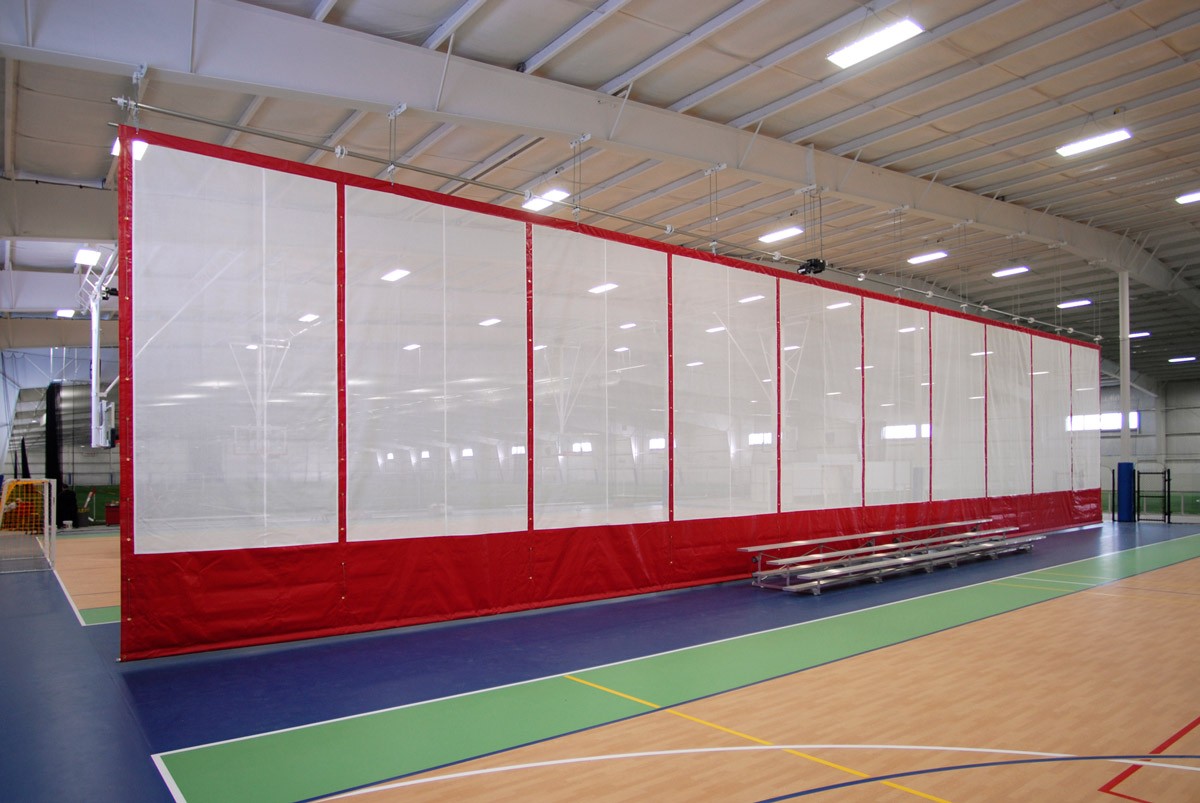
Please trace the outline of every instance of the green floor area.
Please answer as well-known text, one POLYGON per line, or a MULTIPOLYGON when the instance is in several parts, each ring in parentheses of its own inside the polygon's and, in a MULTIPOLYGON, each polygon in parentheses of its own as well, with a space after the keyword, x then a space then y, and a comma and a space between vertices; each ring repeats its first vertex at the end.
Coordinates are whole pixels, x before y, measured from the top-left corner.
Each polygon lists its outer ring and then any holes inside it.
POLYGON ((79 614, 85 625, 93 625, 114 623, 120 621, 120 606, 107 606, 98 608, 84 609, 80 609, 79 614))
POLYGON ((335 793, 611 722, 653 710, 650 706, 671 706, 834 661, 1156 569, 1200 557, 1200 534, 999 580, 824 619, 577 673, 582 683, 562 676, 211 745, 170 752, 157 757, 186 801, 293 801, 335 793))

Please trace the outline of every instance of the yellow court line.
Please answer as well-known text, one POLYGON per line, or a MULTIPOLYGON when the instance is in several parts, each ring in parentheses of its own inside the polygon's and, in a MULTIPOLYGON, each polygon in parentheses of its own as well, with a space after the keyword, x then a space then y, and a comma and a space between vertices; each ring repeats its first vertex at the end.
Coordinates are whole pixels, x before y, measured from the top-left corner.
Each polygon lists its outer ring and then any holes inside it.
MULTIPOLYGON (((614 695, 684 719, 765 746, 774 746, 774 743, 712 722, 689 715, 672 708, 665 708, 661 706, 581 678, 567 674, 565 678, 614 695)), ((871 775, 803 752, 791 749, 784 749, 785 752, 861 778, 871 778, 871 775)), ((950 803, 944 799, 889 781, 880 781, 882 785, 896 789, 936 803, 950 803)))
POLYGON ((1090 575, 1076 574, 1046 570, 1043 570, 1038 573, 1044 574, 1092 580, 1103 582, 1110 582, 1122 579, 1118 577, 1090 575))

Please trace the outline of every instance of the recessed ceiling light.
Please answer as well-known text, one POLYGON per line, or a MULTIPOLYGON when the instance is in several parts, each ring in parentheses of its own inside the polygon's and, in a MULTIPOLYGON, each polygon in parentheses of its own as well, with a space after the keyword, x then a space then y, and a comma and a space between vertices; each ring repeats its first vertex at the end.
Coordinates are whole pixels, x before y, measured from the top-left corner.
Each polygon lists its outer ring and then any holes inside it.
POLYGON ((802 233, 803 229, 799 227, 792 226, 765 234, 758 238, 760 242, 767 243, 772 243, 793 237, 802 233))
POLYGON ((569 197, 570 193, 560 189, 552 189, 540 195, 531 197, 522 204, 523 208, 533 211, 540 211, 552 205, 553 202, 561 201, 569 197))
POLYGON ((758 294, 739 299, 738 303, 743 303, 741 304, 750 303, 759 300, 765 299, 765 295, 758 294))
POLYGON ((923 32, 923 27, 909 19, 904 19, 870 35, 862 38, 845 47, 830 54, 827 58, 838 66, 844 69, 893 47, 923 32))
POLYGON ((72 309, 60 309, 56 311, 56 316, 62 318, 72 318, 76 314, 76 310, 72 309))
POLYGON ((298 319, 301 322, 307 323, 312 322, 318 319, 320 315, 310 313, 302 316, 298 319))
POLYGON ((1133 332, 1129 333, 1128 338, 1132 339, 1137 338, 1148 337, 1151 333, 1148 331, 1142 331, 1140 332, 1133 332))
POLYGON ((1175 199, 1178 204, 1189 204, 1200 200, 1200 192, 1194 192, 1180 196, 1175 199))
POLYGON ((410 274, 410 272, 403 269, 396 269, 387 273, 380 278, 384 281, 394 282, 410 274))
POLYGON ((588 292, 595 294, 602 294, 617 288, 619 286, 614 283, 606 283, 590 288, 588 292))
POLYGON ((1066 301, 1058 304, 1056 308, 1063 309, 1069 309, 1091 305, 1091 299, 1075 299, 1077 300, 1066 301))
MULTIPOLYGON (((138 140, 132 140, 132 153, 135 161, 140 161, 148 148, 148 143, 138 140)), ((112 156, 120 156, 120 140, 118 137, 114 142, 110 152, 112 156)))
POLYGON ((1125 129, 1120 129, 1068 144, 1056 149, 1058 154, 1065 157, 1074 155, 1125 140, 1130 139, 1132 135, 1125 129))
POLYGON ((1002 269, 993 272, 992 276, 1000 278, 1021 274, 1029 271, 1028 266, 1016 266, 1008 268, 1002 269))
POLYGON ((492 326, 501 322, 501 319, 495 318, 491 318, 480 321, 478 325, 486 327, 492 326))
POLYGON ((944 258, 949 254, 943 251, 936 251, 930 253, 919 255, 908 259, 907 262, 914 265, 920 264, 944 258))
POLYGON ((1167 359, 1169 363, 1181 363, 1195 361, 1197 357, 1193 356, 1188 356, 1184 357, 1179 357, 1167 359))

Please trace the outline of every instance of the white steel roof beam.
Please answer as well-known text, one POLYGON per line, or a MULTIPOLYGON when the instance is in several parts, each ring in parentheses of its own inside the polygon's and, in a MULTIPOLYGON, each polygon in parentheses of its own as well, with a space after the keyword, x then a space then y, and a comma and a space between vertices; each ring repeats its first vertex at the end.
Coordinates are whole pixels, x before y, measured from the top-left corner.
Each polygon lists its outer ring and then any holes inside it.
POLYGON ((133 58, 154 65, 156 80, 336 103, 339 107, 386 113, 397 105, 395 76, 404 76, 408 113, 443 122, 497 126, 542 137, 574 138, 582 131, 592 132, 595 146, 703 169, 720 162, 735 164, 728 179, 748 178, 785 187, 820 186, 824 195, 885 208, 907 206, 911 214, 1005 234, 1021 232, 1030 240, 1054 244, 1115 270, 1124 262, 1136 280, 1157 289, 1172 290, 1200 308, 1200 290, 1177 283, 1168 268, 1122 236, 963 191, 769 138, 759 138, 747 153, 753 133, 637 103, 598 93, 245 4, 210 0, 132 8, 122 4, 96 4, 90 0, 58 0, 39 8, 33 48, 25 46, 25 22, 20 13, 0 18, 0 55, 127 75, 133 58), (622 122, 616 139, 605 139, 619 113, 622 122), (152 22, 157 35, 149 39, 140 33, 152 22))
POLYGON ((591 11, 583 18, 549 44, 523 61, 518 66, 518 71, 532 73, 572 44, 597 25, 628 4, 631 0, 609 0, 600 7, 591 11))
POLYGON ((700 26, 643 61, 602 85, 598 91, 607 94, 623 89, 647 73, 764 4, 767 0, 742 0, 734 6, 725 10, 700 26))
POLYGON ((429 38, 423 43, 423 47, 435 50, 448 40, 459 27, 464 24, 487 0, 467 0, 447 18, 443 21, 429 38))
POLYGON ((1017 5, 1021 0, 993 0, 985 5, 923 33, 886 51, 887 59, 871 58, 809 85, 780 99, 731 120, 728 125, 738 128, 749 126, 870 70, 878 67, 897 56, 947 36, 957 31, 1017 5))
MULTIPOLYGON (((994 101, 1007 95, 1030 88, 1066 73, 1095 64, 1097 60, 1113 56, 1200 23, 1200 12, 1194 12, 1168 25, 1127 38, 1100 49, 1038 71, 1025 77, 1012 80, 983 92, 940 107, 907 120, 846 142, 831 150, 834 154, 843 155, 888 138, 906 133, 924 125, 929 125, 966 109, 994 101)), ((972 133, 961 132, 938 139, 933 143, 904 151, 903 156, 887 158, 900 161, 951 141, 956 141, 984 130, 994 129, 1044 111, 1062 107, 1144 79, 1160 75, 1200 58, 1200 54, 1193 53, 1186 56, 1173 58, 1130 74, 1122 75, 1103 83, 1093 85, 1056 99, 1052 99, 996 120, 986 121, 967 130, 972 133)))
POLYGON ((861 8, 857 9, 775 50, 763 57, 725 77, 690 94, 669 107, 671 111, 681 112, 692 108, 773 66, 851 27, 862 24, 864 20, 901 0, 876 0, 861 8))
POLYGON ((844 111, 800 128, 780 137, 791 142, 801 142, 833 127, 861 117, 957 77, 976 71, 1070 33, 1099 20, 1103 19, 1143 0, 1124 0, 1124 2, 1111 2, 1096 7, 1010 43, 974 57, 968 62, 953 66, 881 96, 859 103, 844 111))

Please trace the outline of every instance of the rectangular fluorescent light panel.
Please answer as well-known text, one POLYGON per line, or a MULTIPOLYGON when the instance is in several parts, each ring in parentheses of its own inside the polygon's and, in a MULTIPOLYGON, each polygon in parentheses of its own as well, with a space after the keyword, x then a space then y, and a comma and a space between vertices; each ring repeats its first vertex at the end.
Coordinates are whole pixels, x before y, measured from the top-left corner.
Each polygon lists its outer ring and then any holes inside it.
POLYGON ((826 306, 826 310, 834 310, 844 308, 851 306, 851 302, 837 302, 826 306))
POLYGON ((1013 267, 1007 268, 995 271, 992 274, 993 277, 1001 278, 1020 274, 1029 271, 1028 266, 1015 266, 1013 267))
POLYGON ((74 258, 75 264, 93 267, 98 264, 99 259, 102 255, 101 252, 91 249, 79 248, 74 258))
POLYGON ((1133 332, 1129 333, 1128 338, 1130 339, 1146 337, 1150 336, 1151 333, 1148 331, 1142 331, 1140 332, 1133 332))
POLYGON ((522 204, 523 208, 533 211, 540 211, 551 206, 553 202, 561 201, 569 197, 570 193, 560 189, 552 189, 538 196, 534 196, 522 204))
POLYGON ((73 318, 76 312, 74 309, 60 309, 56 311, 56 316, 62 318, 73 318))
POLYGON ((718 333, 726 330, 725 326, 717 326, 706 329, 706 333, 718 333))
POLYGON ((612 283, 605 283, 589 289, 589 292, 593 294, 602 294, 617 288, 619 285, 612 283))
POLYGON ((762 235, 758 238, 760 242, 767 243, 772 243, 793 237, 802 233, 803 229, 799 227, 792 226, 762 235))
POLYGON ((501 319, 494 318, 491 318, 480 321, 478 325, 486 327, 492 326, 501 322, 501 319))
POLYGON ((1196 360, 1196 357, 1192 356, 1183 357, 1169 358, 1168 361, 1170 363, 1178 363, 1191 362, 1196 360))
POLYGON ((739 299, 738 303, 744 304, 753 302, 758 300, 762 300, 766 297, 764 295, 758 294, 739 299))
POLYGON ((1194 192, 1180 196, 1175 199, 1178 204, 1189 204, 1200 200, 1200 192, 1194 192))
POLYGON ((1056 149, 1058 154, 1065 157, 1074 155, 1102 147, 1131 138, 1130 132, 1125 129, 1120 129, 1065 145, 1056 149))
POLYGON ((402 269, 396 269, 387 273, 380 278, 384 281, 394 282, 410 274, 409 271, 402 269))
POLYGON ((1091 300, 1087 299, 1078 299, 1076 300, 1066 301, 1058 304, 1056 308, 1063 309, 1069 309, 1091 305, 1091 300))
POLYGON ((923 28, 909 19, 904 19, 857 41, 831 54, 827 58, 838 66, 844 69, 891 48, 923 32, 923 28))
POLYGON ((907 260, 908 263, 914 265, 921 264, 943 258, 947 257, 947 253, 943 251, 938 251, 912 257, 907 260))
POLYGON ((420 344, 409 344, 403 347, 403 350, 408 351, 412 351, 420 348, 420 344))
POLYGON ((307 323, 312 322, 318 319, 320 315, 310 313, 302 316, 298 319, 301 322, 307 323))

